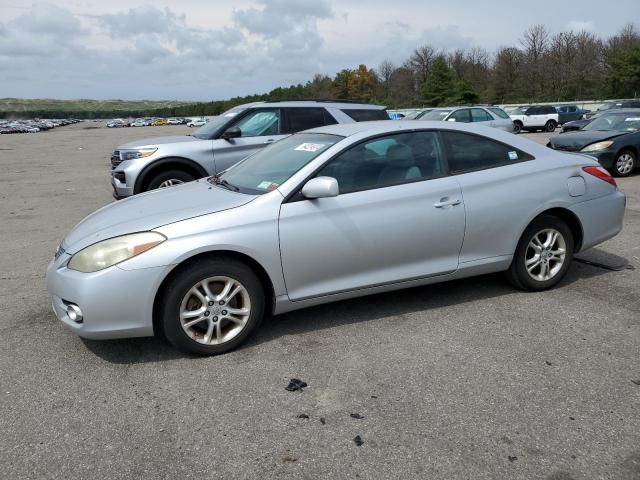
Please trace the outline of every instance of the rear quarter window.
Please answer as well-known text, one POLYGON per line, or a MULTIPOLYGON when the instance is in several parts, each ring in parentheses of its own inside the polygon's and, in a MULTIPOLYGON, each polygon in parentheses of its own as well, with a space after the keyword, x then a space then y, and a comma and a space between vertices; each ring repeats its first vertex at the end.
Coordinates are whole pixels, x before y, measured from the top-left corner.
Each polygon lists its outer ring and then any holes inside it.
POLYGON ((344 113, 357 122, 367 121, 384 120, 389 120, 389 116, 385 109, 342 109, 343 114, 344 113))
POLYGON ((453 131, 443 131, 442 133, 447 149, 447 159, 450 173, 456 174, 508 165, 525 161, 535 158, 529 154, 511 146, 483 136, 453 131))

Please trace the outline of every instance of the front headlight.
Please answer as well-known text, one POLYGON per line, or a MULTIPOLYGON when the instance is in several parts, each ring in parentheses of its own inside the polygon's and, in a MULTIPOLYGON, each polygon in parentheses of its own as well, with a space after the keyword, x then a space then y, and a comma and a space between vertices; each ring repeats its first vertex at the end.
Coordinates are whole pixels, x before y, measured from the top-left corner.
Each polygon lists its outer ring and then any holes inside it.
POLYGON ((157 151, 157 148, 144 148, 140 149, 120 150, 120 157, 122 161, 130 160, 134 159, 147 157, 151 155, 157 151))
POLYGON ((603 150, 607 148, 614 143, 612 142, 614 141, 604 141, 600 142, 594 143, 585 147, 581 149, 581 152, 591 152, 596 151, 603 150))
POLYGON ((70 269, 86 273, 96 272, 117 264, 142 253, 160 244, 166 240, 165 236, 156 232, 141 232, 113 238, 99 242, 83 249, 72 256, 67 266, 70 269))

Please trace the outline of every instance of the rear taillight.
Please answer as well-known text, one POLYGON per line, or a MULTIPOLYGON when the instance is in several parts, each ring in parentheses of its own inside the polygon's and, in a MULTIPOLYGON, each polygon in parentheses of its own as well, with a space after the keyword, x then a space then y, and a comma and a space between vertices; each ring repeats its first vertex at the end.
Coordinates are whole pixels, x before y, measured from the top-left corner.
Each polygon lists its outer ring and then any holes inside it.
POLYGON ((604 181, 616 187, 617 185, 615 179, 610 175, 608 171, 601 167, 591 166, 583 167, 583 171, 604 181))

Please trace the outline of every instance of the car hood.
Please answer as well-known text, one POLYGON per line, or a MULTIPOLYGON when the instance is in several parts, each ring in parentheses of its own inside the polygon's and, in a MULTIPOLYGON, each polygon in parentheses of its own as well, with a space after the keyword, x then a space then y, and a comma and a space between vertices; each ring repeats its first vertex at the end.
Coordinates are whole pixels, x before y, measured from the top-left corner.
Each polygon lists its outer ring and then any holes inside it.
POLYGON ((161 226, 203 215, 239 207, 253 200, 257 197, 234 192, 212 185, 207 181, 202 179, 196 181, 168 188, 155 190, 134 196, 109 204, 86 217, 67 235, 63 242, 64 249, 71 254, 99 241, 126 234, 151 230, 161 226))
POLYGON ((616 137, 625 134, 625 132, 611 131, 590 131, 580 130, 582 131, 571 132, 560 134, 550 138, 550 143, 552 148, 557 149, 577 151, 590 144, 600 141, 616 137))
POLYGON ((199 139, 192 136, 183 135, 179 136, 171 136, 150 138, 133 141, 119 146, 117 150, 124 149, 140 148, 143 147, 154 146, 164 144, 198 141, 199 139))

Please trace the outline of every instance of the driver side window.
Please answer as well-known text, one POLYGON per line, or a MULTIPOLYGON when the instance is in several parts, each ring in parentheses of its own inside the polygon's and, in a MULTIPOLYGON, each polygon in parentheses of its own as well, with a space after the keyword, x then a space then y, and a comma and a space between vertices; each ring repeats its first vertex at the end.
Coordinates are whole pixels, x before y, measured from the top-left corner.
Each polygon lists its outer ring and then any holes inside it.
POLYGON ((280 109, 262 109, 260 110, 255 110, 242 118, 234 125, 241 130, 241 137, 250 137, 274 135, 280 134, 280 109))
POLYGON ((412 182, 437 177, 443 174, 442 163, 442 151, 437 133, 432 131, 421 131, 380 137, 364 142, 353 147, 341 154, 320 170, 317 176, 326 176, 335 178, 338 182, 340 194, 344 194, 412 182))

